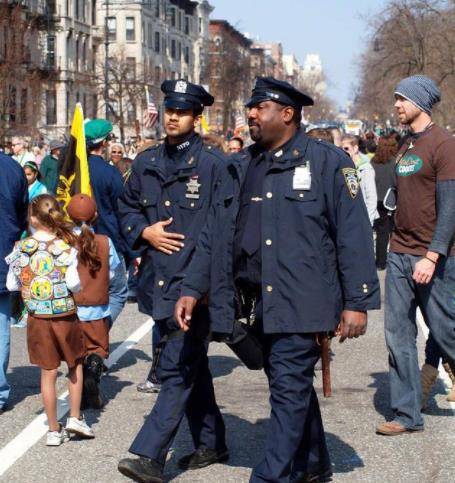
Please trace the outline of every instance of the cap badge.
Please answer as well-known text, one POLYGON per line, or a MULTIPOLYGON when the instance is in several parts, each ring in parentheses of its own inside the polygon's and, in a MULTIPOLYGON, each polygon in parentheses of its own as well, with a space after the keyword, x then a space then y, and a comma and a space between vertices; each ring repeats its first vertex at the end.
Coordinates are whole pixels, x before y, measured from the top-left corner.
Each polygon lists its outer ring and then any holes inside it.
POLYGON ((187 89, 187 82, 181 80, 176 82, 174 91, 178 93, 186 93, 187 89))

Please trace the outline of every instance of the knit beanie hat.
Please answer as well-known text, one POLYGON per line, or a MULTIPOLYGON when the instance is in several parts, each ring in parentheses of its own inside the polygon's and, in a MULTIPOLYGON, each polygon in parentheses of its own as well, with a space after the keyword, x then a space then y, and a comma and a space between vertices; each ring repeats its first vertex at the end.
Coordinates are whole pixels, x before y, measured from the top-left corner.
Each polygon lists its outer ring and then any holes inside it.
POLYGON ((407 77, 399 82, 395 90, 395 94, 403 97, 413 103, 418 108, 428 114, 431 114, 432 107, 441 100, 441 94, 439 89, 433 80, 423 75, 413 75, 415 76, 407 77))

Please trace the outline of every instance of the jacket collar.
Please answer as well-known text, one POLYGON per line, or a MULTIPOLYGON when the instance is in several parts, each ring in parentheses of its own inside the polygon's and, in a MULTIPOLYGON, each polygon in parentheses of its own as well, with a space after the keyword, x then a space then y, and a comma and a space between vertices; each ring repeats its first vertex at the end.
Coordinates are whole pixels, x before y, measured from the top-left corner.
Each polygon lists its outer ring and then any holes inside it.
MULTIPOLYGON (((202 138, 199 135, 195 134, 194 139, 191 144, 186 150, 185 154, 179 160, 176 167, 176 173, 171 177, 174 179, 186 175, 197 167, 199 162, 199 156, 203 146, 202 138)), ((168 156, 164 142, 155 149, 152 149, 151 154, 144 162, 144 170, 150 170, 156 172, 164 179, 166 179, 166 163, 168 159, 168 156)))
MULTIPOLYGON (((309 139, 300 128, 291 139, 286 142, 283 146, 267 153, 272 163, 270 169, 284 170, 294 166, 300 164, 307 150, 309 139)), ((254 158, 265 152, 255 144, 253 144, 241 152, 228 158, 229 162, 237 172, 240 179, 243 179, 250 161, 254 158)))
POLYGON ((271 152, 271 158, 272 164, 271 169, 284 170, 301 163, 302 158, 304 157, 307 150, 309 139, 300 128, 291 139, 285 143, 285 145, 271 152))

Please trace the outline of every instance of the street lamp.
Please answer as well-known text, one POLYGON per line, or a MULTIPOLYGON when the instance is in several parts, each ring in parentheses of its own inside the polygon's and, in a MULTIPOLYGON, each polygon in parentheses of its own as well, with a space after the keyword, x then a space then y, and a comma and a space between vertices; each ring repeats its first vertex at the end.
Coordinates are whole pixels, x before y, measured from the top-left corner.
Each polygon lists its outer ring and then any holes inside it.
POLYGON ((109 0, 105 0, 106 9, 105 16, 105 39, 104 43, 105 49, 104 79, 104 91, 105 113, 105 118, 108 119, 109 109, 109 86, 108 81, 109 75, 108 77, 109 65, 109 23, 108 25, 109 19, 109 0))

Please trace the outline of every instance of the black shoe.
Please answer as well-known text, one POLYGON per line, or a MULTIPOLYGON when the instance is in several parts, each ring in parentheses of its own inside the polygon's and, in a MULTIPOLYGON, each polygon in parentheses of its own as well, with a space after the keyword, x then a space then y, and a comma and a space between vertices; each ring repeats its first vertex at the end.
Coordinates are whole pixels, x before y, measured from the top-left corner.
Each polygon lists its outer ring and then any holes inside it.
POLYGON ((142 456, 136 459, 126 458, 121 460, 118 465, 118 471, 129 478, 140 483, 164 483, 163 472, 163 466, 156 461, 150 458, 142 457, 142 456))
POLYGON ((229 454, 227 449, 223 451, 219 452, 215 450, 211 449, 204 448, 200 448, 195 451, 194 452, 183 457, 178 461, 178 465, 180 469, 186 470, 191 469, 196 469, 203 468, 212 464, 227 461, 229 458, 229 454))
POLYGON ((135 296, 128 296, 127 298, 127 302, 128 304, 132 304, 137 303, 137 297, 135 296))
POLYGON ((298 473, 291 475, 291 483, 323 483, 332 481, 333 472, 331 468, 327 468, 319 473, 298 473))
POLYGON ((97 376, 97 372, 91 369, 91 367, 84 364, 83 371, 83 387, 81 405, 81 409, 101 409, 105 406, 105 402, 102 396, 99 385, 99 379, 97 376))

